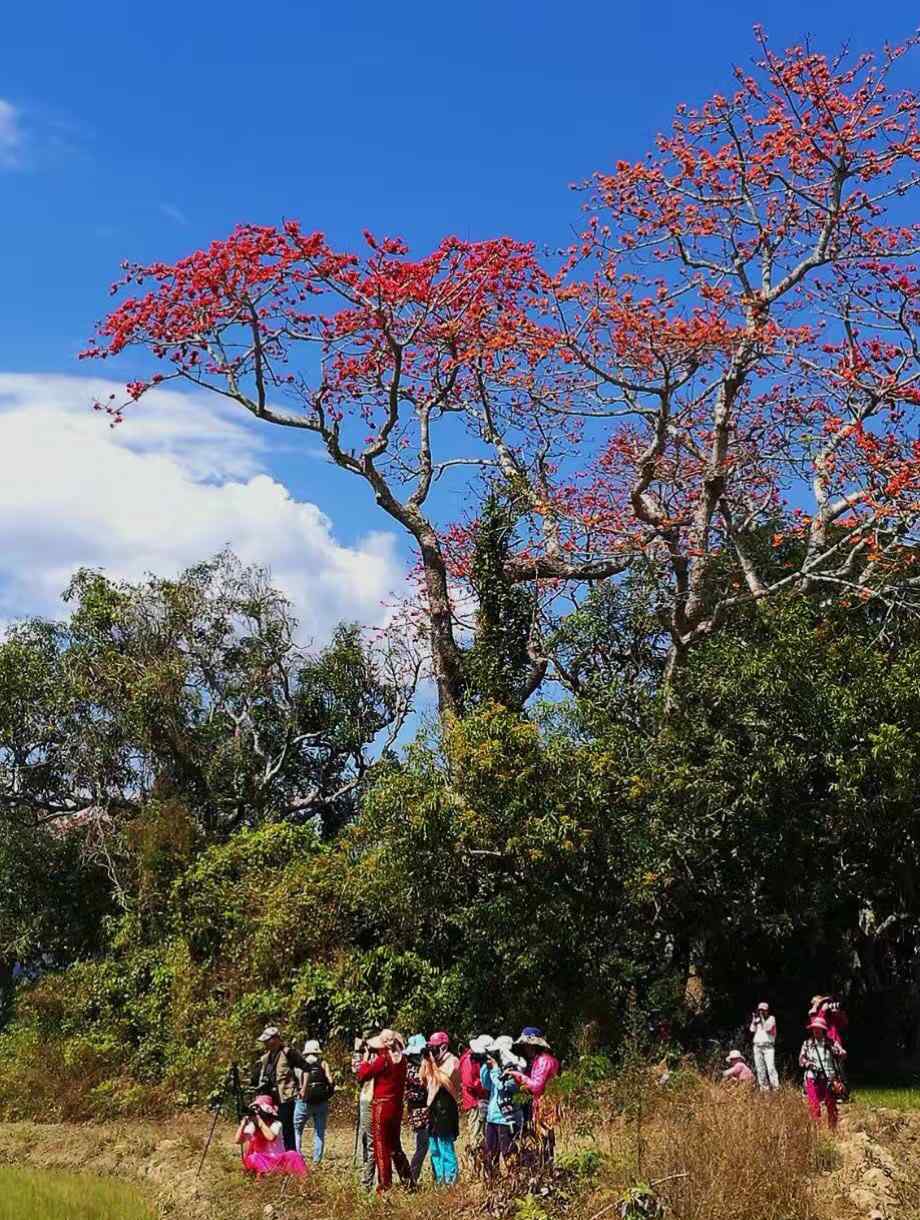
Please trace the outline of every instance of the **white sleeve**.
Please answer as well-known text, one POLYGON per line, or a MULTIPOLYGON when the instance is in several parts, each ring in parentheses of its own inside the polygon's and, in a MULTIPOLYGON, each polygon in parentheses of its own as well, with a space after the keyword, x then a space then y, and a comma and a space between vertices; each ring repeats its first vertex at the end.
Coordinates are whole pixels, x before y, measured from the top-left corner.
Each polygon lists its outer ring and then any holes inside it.
POLYGON ((270 1130, 272 1131, 273 1137, 277 1139, 277 1137, 281 1134, 282 1130, 282 1123, 279 1121, 275 1121, 270 1124, 270 1130))

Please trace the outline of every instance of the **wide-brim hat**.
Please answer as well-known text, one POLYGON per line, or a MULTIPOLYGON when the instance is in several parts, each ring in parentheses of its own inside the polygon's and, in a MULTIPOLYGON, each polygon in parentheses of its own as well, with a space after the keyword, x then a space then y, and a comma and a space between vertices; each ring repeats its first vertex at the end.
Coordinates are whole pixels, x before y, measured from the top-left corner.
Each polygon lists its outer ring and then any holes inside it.
POLYGON ((808 1030, 819 1029, 828 1032, 829 1026, 822 1016, 814 1016, 809 1022, 807 1026, 808 1030))
POLYGON ((513 1049, 520 1047, 532 1047, 549 1051, 551 1048, 544 1036, 542 1029, 535 1027, 525 1027, 518 1038, 513 1043, 513 1049))
POLYGON ((493 1038, 489 1034, 484 1034, 472 1039, 469 1044, 469 1048, 472 1053, 476 1055, 485 1055, 489 1053, 493 1045, 493 1038))
POLYGON ((406 1046, 406 1054, 412 1056, 421 1055, 427 1045, 427 1040, 424 1034, 416 1034, 411 1036, 406 1046))
POLYGON ((739 1051, 733 1048, 726 1057, 726 1062, 744 1061, 744 1055, 739 1051))
POLYGON ((270 1111, 277 1116, 278 1109, 274 1100, 270 1095, 264 1094, 255 1097, 253 1104, 270 1111))
POLYGON ((395 1047, 401 1051, 405 1049, 405 1041, 400 1033, 390 1029, 382 1029, 375 1037, 368 1040, 367 1044, 370 1049, 375 1050, 380 1050, 391 1049, 395 1047))
POLYGON ((281 1036, 280 1031, 276 1026, 267 1026, 258 1037, 257 1041, 264 1043, 270 1041, 272 1038, 281 1036))
POLYGON ((312 1039, 314 1040, 307 1040, 304 1045, 303 1050, 304 1055, 321 1055, 321 1046, 318 1040, 312 1039))

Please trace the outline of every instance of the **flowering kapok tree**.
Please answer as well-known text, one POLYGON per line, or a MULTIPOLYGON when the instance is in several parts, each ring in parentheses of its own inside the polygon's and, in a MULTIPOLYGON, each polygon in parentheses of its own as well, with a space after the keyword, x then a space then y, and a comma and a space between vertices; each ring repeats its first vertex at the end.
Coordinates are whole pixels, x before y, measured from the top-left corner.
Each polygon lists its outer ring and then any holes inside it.
POLYGON ((920 490, 920 450, 916 424, 920 395, 917 187, 920 182, 920 106, 917 95, 892 83, 917 39, 874 56, 828 58, 801 45, 777 56, 758 29, 759 57, 751 71, 736 69, 734 90, 695 109, 680 106, 670 135, 658 138, 656 152, 593 178, 585 236, 553 288, 552 319, 543 332, 544 349, 564 361, 569 386, 547 409, 608 427, 590 477, 569 485, 561 510, 578 517, 612 548, 655 557, 667 579, 672 662, 716 628, 733 606, 798 585, 839 596, 913 598, 920 490))
MULTIPOLYGON (((429 256, 412 260, 401 240, 378 241, 366 233, 366 254, 334 252, 320 233, 304 233, 296 222, 279 228, 241 226, 227 238, 172 265, 130 266, 113 291, 135 286, 148 290, 124 300, 100 325, 86 356, 107 358, 140 346, 167 366, 167 372, 128 385, 128 404, 106 407, 115 418, 155 386, 176 379, 225 395, 261 421, 319 436, 334 464, 367 483, 379 506, 413 538, 419 556, 423 602, 442 714, 463 710, 463 674, 449 587, 448 531, 440 531, 428 504, 442 476, 492 471, 514 484, 536 529, 505 564, 511 581, 578 581, 606 577, 622 569, 622 560, 595 556, 575 525, 563 536, 540 508, 558 498, 552 456, 554 441, 566 432, 560 421, 549 434, 523 407, 531 337, 522 321, 533 300, 546 292, 546 278, 530 248, 507 239, 470 244, 448 237, 429 256)), ((547 661, 535 651, 532 689, 542 680, 547 661)))

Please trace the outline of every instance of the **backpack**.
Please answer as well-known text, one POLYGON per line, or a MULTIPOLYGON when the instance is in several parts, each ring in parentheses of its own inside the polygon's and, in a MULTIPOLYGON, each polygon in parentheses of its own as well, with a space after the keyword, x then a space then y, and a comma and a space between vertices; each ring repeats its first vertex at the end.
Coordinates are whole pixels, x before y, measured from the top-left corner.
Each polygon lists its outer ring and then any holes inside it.
POLYGON ((328 1101, 332 1096, 333 1088, 330 1084, 320 1059, 311 1058, 306 1059, 307 1067, 305 1072, 302 1092, 303 1098, 308 1104, 317 1104, 328 1101))

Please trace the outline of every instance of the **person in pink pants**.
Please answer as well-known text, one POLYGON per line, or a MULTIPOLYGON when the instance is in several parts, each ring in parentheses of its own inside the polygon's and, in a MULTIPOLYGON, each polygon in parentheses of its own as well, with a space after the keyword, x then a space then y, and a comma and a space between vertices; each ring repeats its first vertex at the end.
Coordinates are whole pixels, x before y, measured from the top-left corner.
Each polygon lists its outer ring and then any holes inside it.
POLYGON ((809 1036, 802 1045, 799 1058, 800 1065, 804 1070, 804 1081, 807 1100, 814 1120, 820 1123, 822 1104, 826 1111, 829 1128, 833 1130, 837 1127, 838 1115, 834 1084, 840 1077, 840 1061, 847 1054, 838 1041, 831 1041, 828 1035, 828 1024, 822 1016, 815 1016, 809 1021, 808 1030, 809 1036))

